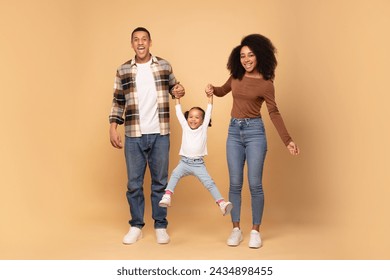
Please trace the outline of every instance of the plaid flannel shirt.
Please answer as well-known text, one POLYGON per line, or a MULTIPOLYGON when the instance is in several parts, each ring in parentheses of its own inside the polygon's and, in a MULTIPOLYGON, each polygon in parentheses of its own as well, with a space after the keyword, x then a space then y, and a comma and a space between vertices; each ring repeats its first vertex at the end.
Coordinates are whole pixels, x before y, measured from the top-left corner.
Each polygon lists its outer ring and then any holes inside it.
MULTIPOLYGON (((135 58, 121 65, 117 70, 114 85, 114 95, 112 103, 111 112, 109 116, 109 123, 125 124, 125 134, 129 137, 141 137, 140 121, 136 83, 137 66, 136 66, 135 58)), ((165 60, 159 57, 153 56, 151 66, 155 82, 157 93, 158 112, 160 128, 160 134, 163 135, 169 134, 170 130, 169 123, 170 116, 169 109, 169 99, 170 91, 177 82, 173 73, 171 65, 165 60)))

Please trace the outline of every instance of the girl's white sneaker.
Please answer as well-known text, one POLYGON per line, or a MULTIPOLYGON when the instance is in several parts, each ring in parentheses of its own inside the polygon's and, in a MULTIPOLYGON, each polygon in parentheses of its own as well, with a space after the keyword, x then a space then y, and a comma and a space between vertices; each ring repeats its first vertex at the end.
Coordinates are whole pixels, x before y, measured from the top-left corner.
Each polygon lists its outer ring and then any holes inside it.
POLYGON ((164 194, 162 198, 159 203, 159 206, 162 207, 167 208, 165 207, 170 207, 171 205, 171 195, 167 194, 164 194))
POLYGON ((233 207, 232 203, 228 201, 229 202, 224 201, 219 204, 219 206, 221 211, 223 215, 224 216, 230 214, 231 211, 233 207))

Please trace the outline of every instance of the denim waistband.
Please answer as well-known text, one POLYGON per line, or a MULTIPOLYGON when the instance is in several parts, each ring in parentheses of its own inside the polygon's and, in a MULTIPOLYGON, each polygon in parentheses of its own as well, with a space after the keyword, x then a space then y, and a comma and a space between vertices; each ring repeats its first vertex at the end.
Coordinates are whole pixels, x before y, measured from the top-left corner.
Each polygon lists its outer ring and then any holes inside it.
POLYGON ((194 158, 184 157, 186 156, 181 156, 181 160, 187 163, 204 163, 204 161, 203 157, 194 158))
POLYGON ((233 124, 235 123, 240 124, 247 124, 247 125, 251 123, 252 122, 262 121, 261 117, 257 117, 255 118, 231 118, 231 119, 230 123, 233 124))

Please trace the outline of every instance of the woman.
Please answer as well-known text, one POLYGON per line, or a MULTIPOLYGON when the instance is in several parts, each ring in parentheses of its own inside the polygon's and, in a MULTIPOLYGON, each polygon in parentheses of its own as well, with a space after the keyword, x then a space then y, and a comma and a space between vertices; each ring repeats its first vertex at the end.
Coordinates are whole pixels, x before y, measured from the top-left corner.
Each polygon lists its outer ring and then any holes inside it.
POLYGON ((243 172, 245 161, 247 162, 249 187, 251 195, 252 217, 253 226, 250 235, 249 248, 260 248, 262 243, 259 231, 263 214, 264 202, 264 195, 262 185, 262 179, 263 167, 267 149, 267 143, 265 131, 260 111, 263 103, 265 101, 270 117, 282 140, 291 154, 296 156, 300 152, 298 146, 294 143, 285 126, 275 100, 273 80, 275 76, 275 70, 277 63, 275 55, 275 48, 269 39, 259 34, 252 34, 243 38, 240 45, 234 48, 231 53, 228 62, 227 67, 231 74, 224 86, 218 87, 208 84, 205 90, 207 96, 215 95, 221 97, 232 91, 233 104, 226 148, 230 182, 229 199, 234 205, 231 214, 233 229, 227 241, 228 246, 238 246, 243 239, 243 234, 240 227, 241 194, 243 182, 243 172))

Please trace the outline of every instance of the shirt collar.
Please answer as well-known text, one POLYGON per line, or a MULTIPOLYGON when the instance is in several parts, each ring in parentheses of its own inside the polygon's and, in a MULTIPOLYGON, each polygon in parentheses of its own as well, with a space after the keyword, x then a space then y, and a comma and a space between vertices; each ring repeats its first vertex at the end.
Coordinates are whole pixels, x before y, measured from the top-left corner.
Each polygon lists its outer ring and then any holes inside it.
MULTIPOLYGON (((158 64, 158 60, 157 57, 156 57, 151 54, 151 60, 152 60, 151 64, 155 64, 154 63, 158 64)), ((131 61, 130 65, 131 67, 136 66, 136 64, 135 55, 134 57, 131 61)))

